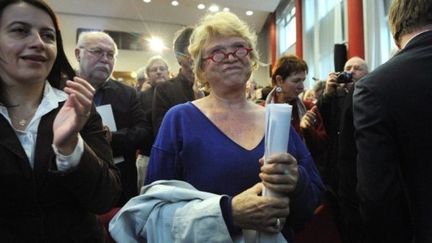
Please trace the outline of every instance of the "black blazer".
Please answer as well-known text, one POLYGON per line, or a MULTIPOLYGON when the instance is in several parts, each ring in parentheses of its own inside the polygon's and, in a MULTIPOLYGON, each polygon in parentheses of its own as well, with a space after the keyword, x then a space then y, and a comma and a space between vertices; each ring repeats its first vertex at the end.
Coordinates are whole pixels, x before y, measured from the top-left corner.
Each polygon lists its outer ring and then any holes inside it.
POLYGON ((100 105, 111 104, 115 121, 117 127, 117 131, 112 133, 112 142, 113 156, 116 157, 121 155, 124 156, 127 161, 131 160, 135 161, 136 150, 146 143, 148 147, 151 140, 148 135, 152 133, 151 128, 151 124, 145 118, 143 110, 138 99, 136 90, 134 88, 114 80, 110 79, 104 83, 103 87, 100 88, 103 93, 100 105))
POLYGON ((357 180, 357 171, 356 167, 357 163, 357 152, 354 135, 353 114, 352 105, 353 93, 353 89, 350 89, 346 96, 341 112, 338 140, 338 145, 337 164, 336 166, 338 178, 338 183, 337 194, 340 201, 341 207, 349 207, 351 210, 345 210, 343 217, 348 217, 350 221, 359 221, 359 211, 358 198, 356 190, 357 180))
POLYGON ((116 125, 117 131, 112 133, 111 149, 112 148, 114 157, 123 156, 125 163, 116 164, 120 170, 122 182, 123 192, 119 205, 123 204, 132 197, 138 194, 137 188, 136 153, 137 149, 141 147, 151 147, 152 143, 152 134, 151 123, 146 120, 143 110, 138 99, 136 90, 134 88, 111 79, 104 83, 102 87, 97 90, 97 95, 101 95, 99 105, 111 104, 116 125))
POLYGON ((55 117, 63 103, 61 102, 60 107, 43 116, 39 124, 35 152, 34 170, 31 168, 27 157, 13 129, 5 118, 0 114, 0 242, 103 242, 103 232, 95 214, 105 213, 114 206, 120 195, 120 182, 118 172, 112 162, 112 155, 110 147, 105 138, 100 117, 93 107, 88 121, 80 132, 84 142, 84 152, 78 167, 71 172, 65 173, 59 172, 56 167, 55 156, 51 146, 53 137, 52 127, 55 117))
POLYGON ((143 110, 146 121, 148 125, 148 130, 152 133, 147 136, 149 140, 147 144, 142 144, 145 145, 140 148, 140 153, 148 157, 150 156, 151 146, 154 142, 155 135, 154 134, 152 120, 152 106, 154 90, 156 88, 152 87, 142 92, 138 92, 138 98, 140 102, 140 105, 143 110), (147 145, 150 144, 150 146, 147 145))
POLYGON ((367 229, 368 242, 432 242, 432 159, 431 155, 432 147, 432 109, 430 103, 432 99, 432 30, 421 34, 412 39, 407 46, 387 62, 363 79, 357 82, 354 94, 353 107, 354 123, 356 131, 356 142, 358 150, 358 188, 361 201, 361 206, 367 229))
POLYGON ((184 103, 190 101, 194 100, 193 83, 181 74, 181 69, 178 75, 172 79, 157 85, 154 91, 152 105, 152 118, 153 130, 155 137, 158 132, 164 116, 169 109, 175 105, 184 103))

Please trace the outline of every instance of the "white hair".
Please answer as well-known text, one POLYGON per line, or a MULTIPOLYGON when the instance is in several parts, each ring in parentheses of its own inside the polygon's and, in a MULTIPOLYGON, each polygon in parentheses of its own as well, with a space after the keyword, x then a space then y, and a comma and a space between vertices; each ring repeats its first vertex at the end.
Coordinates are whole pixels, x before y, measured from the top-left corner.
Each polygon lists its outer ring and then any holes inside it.
POLYGON ((84 47, 89 40, 89 39, 94 38, 104 38, 109 39, 112 43, 114 47, 114 54, 117 55, 118 53, 118 48, 115 42, 111 36, 104 32, 100 31, 90 31, 86 32, 82 32, 79 36, 77 43, 77 47, 79 48, 84 47))

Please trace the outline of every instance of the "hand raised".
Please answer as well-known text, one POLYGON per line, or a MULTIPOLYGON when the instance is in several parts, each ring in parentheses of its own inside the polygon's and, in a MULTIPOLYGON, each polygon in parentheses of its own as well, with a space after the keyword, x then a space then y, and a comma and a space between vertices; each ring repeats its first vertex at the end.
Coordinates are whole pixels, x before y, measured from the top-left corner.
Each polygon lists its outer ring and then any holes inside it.
POLYGON ((337 80, 337 73, 333 72, 328 75, 328 78, 326 82, 324 93, 325 94, 329 96, 333 96, 335 95, 337 90, 338 84, 336 80, 337 80))
POLYGON ((316 113, 311 110, 309 112, 308 110, 302 118, 300 122, 300 128, 305 129, 314 129, 317 119, 317 117, 316 113))
POLYGON ((67 99, 54 120, 53 129, 53 143, 62 154, 67 155, 71 153, 75 147, 78 140, 78 133, 87 121, 89 116, 95 90, 86 80, 76 77, 75 76, 74 81, 67 80, 64 90, 68 95, 67 99))

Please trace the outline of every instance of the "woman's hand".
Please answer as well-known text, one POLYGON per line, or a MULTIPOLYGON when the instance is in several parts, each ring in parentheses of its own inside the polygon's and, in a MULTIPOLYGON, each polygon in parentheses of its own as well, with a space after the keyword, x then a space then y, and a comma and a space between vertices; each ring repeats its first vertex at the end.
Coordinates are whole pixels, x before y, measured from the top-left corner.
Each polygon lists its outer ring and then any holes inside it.
POLYGON ((299 176, 297 160, 294 157, 287 153, 283 153, 281 154, 272 155, 264 164, 264 158, 261 158, 259 162, 262 164, 261 168, 261 172, 259 175, 263 182, 263 185, 268 189, 275 192, 286 194, 291 192, 295 190, 299 176))
POLYGON ((285 219, 289 214, 289 198, 281 198, 267 197, 259 196, 262 192, 263 187, 262 183, 259 183, 236 196, 232 200, 232 210, 233 224, 243 229, 250 229, 272 233, 279 233, 285 223, 285 219))
POLYGON ((62 108, 61 108, 54 121, 53 128, 53 143, 61 154, 68 155, 72 153, 78 141, 78 133, 87 121, 90 114, 91 107, 95 90, 87 81, 76 76, 73 81, 68 80, 64 89, 65 92, 69 95, 62 108))
POLYGON ((300 128, 303 129, 309 130, 310 129, 314 129, 317 121, 317 117, 316 113, 312 110, 309 111, 308 110, 302 118, 300 122, 300 128))

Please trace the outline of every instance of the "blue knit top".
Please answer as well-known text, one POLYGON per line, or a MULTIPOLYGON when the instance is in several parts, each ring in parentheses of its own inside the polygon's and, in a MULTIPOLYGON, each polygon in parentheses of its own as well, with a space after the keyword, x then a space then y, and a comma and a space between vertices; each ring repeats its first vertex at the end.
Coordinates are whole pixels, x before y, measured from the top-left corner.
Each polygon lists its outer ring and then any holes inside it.
MULTIPOLYGON (((247 150, 229 138, 217 127, 191 102, 173 106, 166 114, 152 149, 145 184, 162 179, 172 179, 183 180, 189 183, 199 190, 205 191, 217 194, 224 194, 232 197, 260 182, 259 173, 260 169, 259 160, 264 155, 264 138, 253 150, 247 150)), ((302 224, 313 215, 313 211, 319 203, 323 185, 310 153, 296 132, 291 128, 287 151, 296 158, 299 166, 299 180, 295 191, 290 194, 290 214, 287 223, 293 226, 302 224)))

